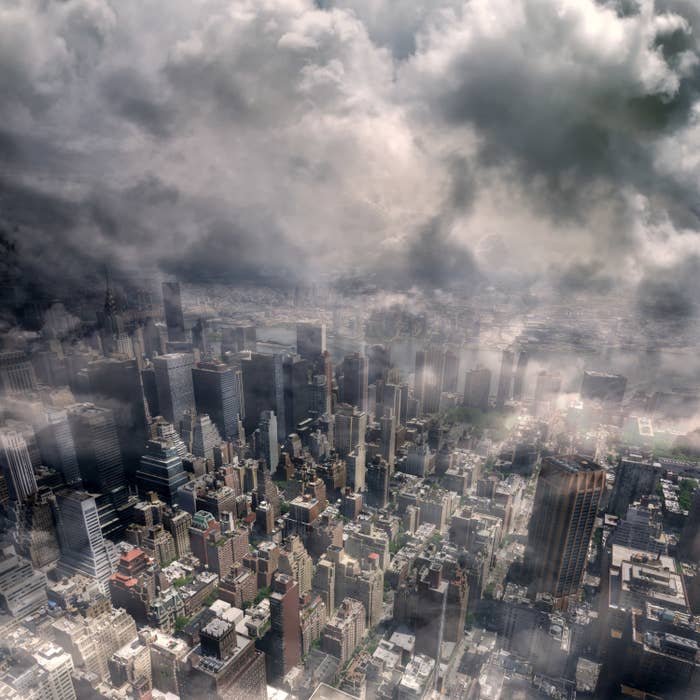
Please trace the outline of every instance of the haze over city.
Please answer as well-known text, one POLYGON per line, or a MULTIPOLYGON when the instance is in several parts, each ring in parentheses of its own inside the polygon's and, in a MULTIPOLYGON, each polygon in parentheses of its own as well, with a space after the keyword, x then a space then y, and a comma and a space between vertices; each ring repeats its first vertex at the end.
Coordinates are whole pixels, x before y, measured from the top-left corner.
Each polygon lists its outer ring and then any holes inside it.
POLYGON ((691 0, 4 0, 0 2, 0 697, 63 700, 325 700, 688 699, 700 697, 700 158, 700 5, 691 0))

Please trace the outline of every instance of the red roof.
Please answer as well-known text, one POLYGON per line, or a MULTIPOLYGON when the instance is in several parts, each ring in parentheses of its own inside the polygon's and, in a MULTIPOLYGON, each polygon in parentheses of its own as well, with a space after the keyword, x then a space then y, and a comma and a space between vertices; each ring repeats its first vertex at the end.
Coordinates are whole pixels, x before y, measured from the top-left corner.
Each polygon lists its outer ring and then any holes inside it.
POLYGON ((128 561, 132 561, 141 556, 145 555, 145 551, 138 549, 133 549, 126 553, 121 556, 121 559, 128 561))

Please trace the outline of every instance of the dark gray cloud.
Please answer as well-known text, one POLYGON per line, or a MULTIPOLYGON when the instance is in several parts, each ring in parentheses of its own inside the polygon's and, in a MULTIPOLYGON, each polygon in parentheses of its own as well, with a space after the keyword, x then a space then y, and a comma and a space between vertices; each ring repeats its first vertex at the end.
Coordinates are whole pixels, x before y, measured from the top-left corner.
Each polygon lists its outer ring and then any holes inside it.
POLYGON ((696 248, 692 232, 698 229, 700 166, 692 156, 700 147, 698 7, 688 0, 631 3, 549 0, 318 0, 209 0, 169 2, 168 15, 137 0, 71 0, 49 4, 37 1, 7 3, 0 12, 0 173, 3 230, 18 239, 18 266, 26 270, 49 269, 38 284, 63 290, 108 260, 118 270, 161 270, 195 282, 209 278, 265 283, 348 271, 392 288, 455 288, 490 275, 505 284, 527 283, 546 277, 561 292, 608 294, 620 277, 641 280, 639 309, 657 319, 654 258, 661 244, 675 252, 665 267, 677 266, 696 248))

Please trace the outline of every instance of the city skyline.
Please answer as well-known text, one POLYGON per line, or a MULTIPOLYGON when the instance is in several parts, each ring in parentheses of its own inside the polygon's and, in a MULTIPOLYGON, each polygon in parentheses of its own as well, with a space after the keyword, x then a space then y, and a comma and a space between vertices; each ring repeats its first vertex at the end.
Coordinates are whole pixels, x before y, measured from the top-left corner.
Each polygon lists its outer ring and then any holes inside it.
POLYGON ((6 0, 0 4, 0 698, 36 700, 694 700, 700 696, 700 65, 700 10, 694 0, 66 0, 6 0))

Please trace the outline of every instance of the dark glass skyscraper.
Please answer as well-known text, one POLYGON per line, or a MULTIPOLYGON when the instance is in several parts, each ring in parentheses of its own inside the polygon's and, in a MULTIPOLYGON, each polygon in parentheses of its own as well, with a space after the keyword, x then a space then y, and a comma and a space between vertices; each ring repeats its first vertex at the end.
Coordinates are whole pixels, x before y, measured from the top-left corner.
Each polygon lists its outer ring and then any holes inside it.
POLYGON ((110 409, 113 413, 117 428, 125 472, 132 476, 138 468, 141 454, 147 438, 146 416, 140 372, 136 360, 127 358, 107 358, 89 364, 86 369, 93 401, 98 405, 110 409))
POLYGON ((182 307, 180 286, 178 282, 164 282, 162 288, 163 300, 166 324, 168 331, 168 339, 171 341, 183 341, 187 340, 185 329, 184 316, 182 307))
POLYGON ((244 358, 241 363, 243 375, 243 383, 245 410, 245 418, 244 425, 247 433, 252 433, 257 428, 260 415, 264 411, 273 410, 277 416, 278 434, 278 440, 283 441, 285 437, 285 417, 283 369, 283 355, 265 355, 258 353, 251 353, 250 358, 244 358))
POLYGON ((87 490, 109 495, 115 506, 121 505, 127 501, 127 492, 125 486, 125 477, 117 431, 112 411, 89 403, 71 405, 67 410, 80 471, 87 490))
POLYGON ((241 401, 241 389, 240 370, 217 361, 199 362, 192 372, 193 386, 196 412, 208 414, 224 439, 235 439, 238 435, 238 415, 242 416, 241 401))
POLYGON ((343 363, 343 401, 364 411, 368 409, 368 363, 366 358, 359 353, 354 353, 345 357, 343 363))
POLYGON ((588 549, 602 495, 605 489, 605 472, 599 465, 577 456, 545 457, 538 478, 532 515, 529 527, 526 560, 531 569, 534 592, 547 592, 560 599, 576 594, 581 583, 585 567, 588 549))
POLYGON ((155 374, 159 408, 162 416, 177 427, 182 419, 186 411, 194 408, 194 395, 192 373, 194 358, 190 353, 171 353, 154 358, 153 362, 155 374))

